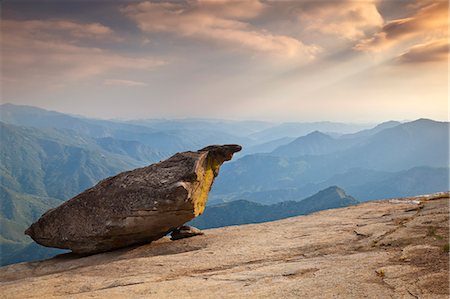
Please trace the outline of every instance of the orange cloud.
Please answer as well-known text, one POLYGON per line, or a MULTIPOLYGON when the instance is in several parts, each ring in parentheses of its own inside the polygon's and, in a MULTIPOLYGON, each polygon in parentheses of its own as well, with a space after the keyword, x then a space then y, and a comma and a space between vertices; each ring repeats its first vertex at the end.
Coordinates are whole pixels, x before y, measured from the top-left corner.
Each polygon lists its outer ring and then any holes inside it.
POLYGON ((448 39, 441 39, 443 40, 434 41, 422 44, 415 45, 408 50, 397 58, 397 62, 404 64, 411 64, 435 62, 442 62, 448 60, 449 48, 449 43, 448 39))
POLYGON ((378 10, 376 4, 377 1, 355 1, 350 0, 346 1, 320 1, 312 4, 310 3, 300 8, 299 21, 306 24, 306 29, 320 32, 326 34, 334 35, 345 39, 352 40, 358 39, 364 37, 367 31, 373 30, 381 27, 383 23, 383 19, 378 10))
POLYGON ((406 40, 417 38, 421 38, 429 40, 440 39, 447 36, 448 32, 448 3, 443 1, 439 1, 437 2, 433 2, 421 7, 410 17, 400 19, 396 19, 388 22, 382 27, 382 29, 371 37, 363 40, 355 46, 355 50, 372 51, 379 51, 396 45, 406 40))
POLYGON ((242 49, 257 52, 268 53, 289 58, 296 57, 313 58, 319 50, 317 46, 303 44, 300 40, 284 35, 274 34, 266 30, 254 29, 247 20, 255 17, 266 7, 258 1, 224 1, 200 0, 198 1, 189 1, 187 5, 175 2, 144 2, 136 4, 131 4, 122 10, 126 15, 135 21, 140 29, 145 32, 166 32, 187 38, 194 38, 208 41, 235 49, 242 49))

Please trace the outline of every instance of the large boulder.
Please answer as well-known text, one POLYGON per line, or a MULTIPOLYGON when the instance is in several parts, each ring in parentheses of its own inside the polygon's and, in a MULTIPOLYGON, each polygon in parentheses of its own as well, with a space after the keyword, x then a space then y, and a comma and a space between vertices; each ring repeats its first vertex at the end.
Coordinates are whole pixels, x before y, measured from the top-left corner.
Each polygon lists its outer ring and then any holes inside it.
POLYGON ((234 153, 241 150, 241 145, 212 145, 195 152, 188 152, 178 153, 166 160, 146 167, 124 172, 104 180, 54 209, 49 210, 36 222, 24 232, 40 244, 49 247, 68 249, 80 254, 89 254, 106 251, 135 244, 146 243, 158 239, 199 215, 203 213, 210 189, 222 163, 231 159, 234 153))

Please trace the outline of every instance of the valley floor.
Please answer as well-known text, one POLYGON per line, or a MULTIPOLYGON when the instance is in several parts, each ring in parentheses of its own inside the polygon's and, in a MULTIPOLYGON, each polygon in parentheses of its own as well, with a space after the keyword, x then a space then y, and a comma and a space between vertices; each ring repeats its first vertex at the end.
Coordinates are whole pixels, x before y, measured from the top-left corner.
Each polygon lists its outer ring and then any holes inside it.
POLYGON ((82 298, 448 298, 449 294, 449 197, 447 192, 435 195, 408 199, 374 201, 346 208, 324 211, 306 216, 301 216, 273 222, 206 230, 205 235, 176 241, 171 241, 165 238, 151 244, 82 258, 67 254, 46 261, 18 264, 0 268, 0 298, 55 298, 59 297, 82 298))

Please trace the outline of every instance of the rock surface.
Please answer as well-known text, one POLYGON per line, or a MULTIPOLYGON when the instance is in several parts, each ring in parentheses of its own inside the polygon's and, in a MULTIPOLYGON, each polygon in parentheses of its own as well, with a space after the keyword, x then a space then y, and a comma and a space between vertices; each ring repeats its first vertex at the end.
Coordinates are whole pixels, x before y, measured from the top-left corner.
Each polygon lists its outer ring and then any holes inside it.
POLYGON ((49 247, 69 249, 78 254, 90 254, 106 251, 136 244, 147 243, 158 239, 202 213, 205 207, 209 191, 222 163, 232 158, 233 154, 242 148, 238 145, 225 145, 221 146, 210 146, 195 152, 187 152, 179 153, 164 161, 145 167, 121 173, 115 176, 106 179, 54 209, 48 211, 26 231, 37 243, 49 247))
POLYGON ((166 237, 149 244, 81 258, 68 254, 44 261, 19 264, 1 268, 0 275, 0 298, 7 298, 352 298, 449 298, 448 272, 449 266, 448 246, 449 212, 449 198, 447 193, 433 196, 409 199, 374 201, 346 208, 323 211, 318 213, 266 223, 205 230, 205 235, 173 241, 166 237))

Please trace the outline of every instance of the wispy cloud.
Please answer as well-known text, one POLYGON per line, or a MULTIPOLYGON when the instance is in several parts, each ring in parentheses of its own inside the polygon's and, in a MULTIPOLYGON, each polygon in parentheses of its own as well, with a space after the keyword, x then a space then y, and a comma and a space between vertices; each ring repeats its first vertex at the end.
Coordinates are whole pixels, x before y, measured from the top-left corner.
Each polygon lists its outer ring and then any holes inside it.
POLYGON ((1 25, 2 37, 3 75, 11 79, 19 77, 21 82, 41 82, 53 86, 70 83, 74 81, 86 79, 116 69, 149 70, 167 63, 163 60, 158 58, 145 56, 134 56, 119 54, 107 49, 88 46, 78 38, 114 38, 113 31, 109 28, 98 23, 84 23, 61 20, 33 20, 25 21, 3 20, 1 25))
POLYGON ((274 54, 284 58, 302 57, 306 60, 313 58, 319 49, 314 45, 306 45, 301 41, 290 36, 275 33, 252 26, 248 20, 256 17, 265 9, 265 5, 256 0, 250 1, 222 1, 201 0, 184 3, 174 2, 145 2, 129 5, 122 10, 124 14, 134 20, 143 32, 166 32, 178 36, 212 42, 222 46, 259 53, 265 53, 274 54))
POLYGON ((138 87, 147 86, 148 84, 144 82, 128 80, 118 79, 105 79, 104 81, 104 85, 115 86, 134 87, 138 87))
POLYGON ((397 56, 396 62, 403 64, 420 64, 434 62, 444 62, 448 59, 449 51, 449 41, 446 39, 441 39, 443 40, 434 41, 422 44, 419 44, 412 47, 398 57, 397 56))
POLYGON ((418 8, 411 16, 399 19, 389 21, 383 26, 379 32, 375 33, 372 37, 365 39, 358 43, 355 47, 356 50, 369 51, 379 51, 397 45, 406 40, 421 38, 428 40, 428 41, 442 38, 447 36, 448 32, 448 3, 445 1, 435 1, 431 2, 427 1, 427 4, 418 8))
POLYGON ((114 37, 112 29, 106 26, 96 22, 94 23, 83 23, 60 19, 51 19, 47 20, 28 20, 20 21, 20 25, 16 20, 2 20, 2 26, 7 30, 17 30, 26 31, 29 33, 36 33, 42 35, 46 33, 48 34, 60 32, 61 33, 67 34, 73 37, 84 38, 101 38, 114 37))
POLYGON ((317 31, 322 33, 349 40, 356 40, 365 37, 366 33, 382 27, 383 23, 383 18, 380 14, 377 8, 377 1, 373 0, 363 1, 344 0, 340 1, 330 1, 304 2, 300 1, 298 4, 299 8, 299 21, 306 25, 306 30, 313 31, 317 31))

